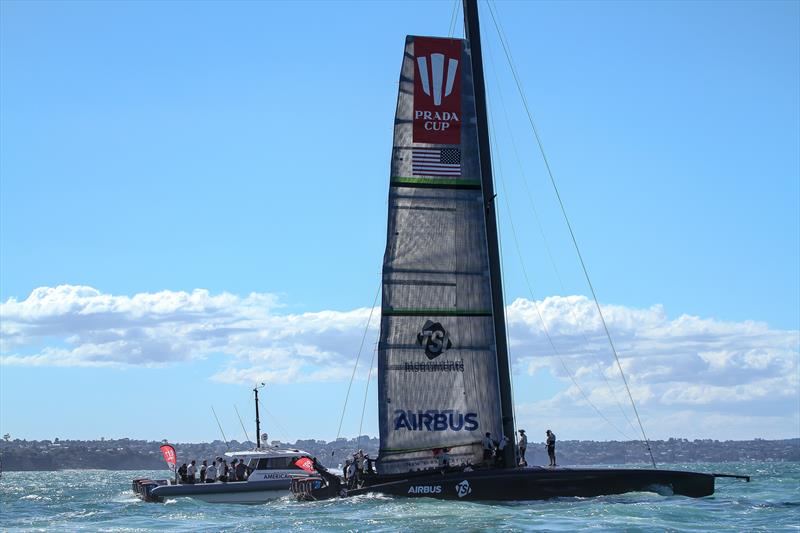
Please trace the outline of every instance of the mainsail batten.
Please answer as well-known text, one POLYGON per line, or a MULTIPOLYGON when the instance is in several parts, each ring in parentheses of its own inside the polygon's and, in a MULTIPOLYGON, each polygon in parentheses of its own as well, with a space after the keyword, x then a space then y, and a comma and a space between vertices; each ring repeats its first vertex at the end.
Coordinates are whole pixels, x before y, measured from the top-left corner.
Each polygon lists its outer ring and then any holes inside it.
POLYGON ((379 345, 379 413, 381 448, 377 468, 382 475, 428 469, 437 465, 436 451, 447 447, 451 464, 477 464, 483 460, 481 439, 487 431, 497 440, 502 430, 495 333, 477 138, 472 72, 467 41, 407 36, 396 113, 390 183, 387 244, 384 258, 381 333, 379 345))

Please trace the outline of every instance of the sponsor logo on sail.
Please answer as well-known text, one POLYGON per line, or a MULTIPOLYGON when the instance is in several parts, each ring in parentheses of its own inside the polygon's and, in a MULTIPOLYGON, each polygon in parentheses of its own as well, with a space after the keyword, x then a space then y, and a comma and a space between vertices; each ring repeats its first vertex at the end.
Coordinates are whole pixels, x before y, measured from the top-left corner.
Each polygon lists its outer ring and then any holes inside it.
POLYGON ((409 487, 408 494, 442 494, 442 487, 437 485, 438 486, 430 486, 418 485, 409 487))
POLYGON ((464 372, 464 364, 462 360, 458 360, 454 361, 417 362, 403 362, 403 368, 404 372, 417 373, 444 372, 464 372))
POLYGON ((470 494, 472 490, 468 481, 469 480, 464 480, 455 486, 458 497, 461 498, 470 494))
POLYGON ((452 343, 447 332, 439 322, 434 322, 427 320, 417 337, 417 343, 425 348, 425 353, 428 359, 432 360, 439 356, 452 347, 452 343))
POLYGON ((473 412, 463 413, 456 410, 435 410, 415 411, 399 409, 394 412, 393 426, 395 431, 401 430, 418 431, 476 431, 479 427, 478 414, 473 412))
POLYGON ((461 102, 461 41, 456 39, 443 39, 416 37, 414 41, 415 58, 415 70, 413 124, 413 142, 448 144, 460 144, 461 102))

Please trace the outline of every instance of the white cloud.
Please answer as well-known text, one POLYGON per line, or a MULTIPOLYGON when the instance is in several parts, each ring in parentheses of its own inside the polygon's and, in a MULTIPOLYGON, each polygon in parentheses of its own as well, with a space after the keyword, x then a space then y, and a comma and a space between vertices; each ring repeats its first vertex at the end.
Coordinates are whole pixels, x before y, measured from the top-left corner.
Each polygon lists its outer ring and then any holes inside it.
MULTIPOLYGON (((38 288, 24 301, 10 299, 0 305, 0 360, 4 365, 55 366, 109 366, 140 365, 157 366, 219 354, 232 358, 228 369, 213 376, 216 380, 233 382, 238 374, 250 381, 261 375, 261 381, 335 380, 345 370, 350 370, 370 309, 360 309, 344 312, 330 311, 296 314, 277 314, 280 307, 275 295, 255 293, 243 298, 227 293, 212 296, 207 290, 197 289, 192 292, 170 291, 137 294, 132 297, 104 294, 91 287, 62 285, 54 288, 38 288)), ((372 329, 372 339, 377 331, 376 322, 372 329)))
MULTIPOLYGON (((169 291, 122 296, 109 295, 90 287, 64 285, 36 289, 23 301, 12 299, 0 304, 0 362, 4 365, 51 366, 161 366, 215 356, 228 358, 211 380, 229 383, 258 380, 267 382, 348 381, 371 309, 297 313, 284 313, 276 295, 254 293, 244 298, 227 293, 213 295, 201 288, 191 292, 169 291)), ((662 427, 687 421, 674 413, 705 413, 721 426, 730 418, 791 421, 797 420, 799 334, 752 321, 730 322, 685 315, 670 319, 660 304, 643 310, 608 304, 602 308, 633 395, 644 412, 662 427)), ((577 423, 576 432, 596 426, 582 417, 594 415, 585 396, 629 434, 634 433, 623 416, 633 419, 619 373, 593 302, 581 296, 551 297, 537 302, 521 298, 508 305, 507 313, 514 374, 530 375, 547 368, 567 389, 544 401, 526 401, 524 391, 518 391, 518 420, 524 425, 554 414, 577 423), (580 389, 568 378, 571 372, 580 389)), ((380 311, 375 309, 362 354, 362 368, 372 358, 380 311)))

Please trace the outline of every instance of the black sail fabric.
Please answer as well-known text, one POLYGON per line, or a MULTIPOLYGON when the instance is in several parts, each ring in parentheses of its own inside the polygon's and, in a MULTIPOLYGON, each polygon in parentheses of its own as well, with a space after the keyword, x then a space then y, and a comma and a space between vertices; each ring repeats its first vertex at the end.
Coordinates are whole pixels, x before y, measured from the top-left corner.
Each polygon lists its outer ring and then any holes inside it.
POLYGON ((383 293, 379 356, 379 413, 381 448, 377 468, 382 475, 435 468, 441 450, 447 447, 451 465, 479 463, 482 459, 482 437, 489 431, 496 440, 501 432, 501 414, 483 202, 481 188, 473 87, 468 45, 464 40, 407 36, 395 119, 388 215, 388 235, 383 267, 383 293))

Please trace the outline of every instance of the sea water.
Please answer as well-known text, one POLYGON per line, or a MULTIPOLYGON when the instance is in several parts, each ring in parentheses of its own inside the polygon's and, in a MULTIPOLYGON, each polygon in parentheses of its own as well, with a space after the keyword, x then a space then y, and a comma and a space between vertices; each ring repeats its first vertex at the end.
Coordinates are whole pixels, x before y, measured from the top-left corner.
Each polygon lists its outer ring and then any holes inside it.
POLYGON ((560 498, 546 501, 490 503, 367 496, 316 502, 297 502, 288 497, 258 505, 210 504, 183 498, 159 504, 142 502, 131 492, 131 480, 136 477, 165 478, 167 471, 115 471, 95 470, 43 472, 5 472, 0 479, 0 531, 315 531, 367 531, 371 533, 403 531, 569 531, 581 529, 639 531, 800 531, 800 463, 748 463, 661 465, 662 468, 751 475, 751 483, 733 479, 717 479, 715 495, 699 499, 643 493, 587 498, 560 498))

